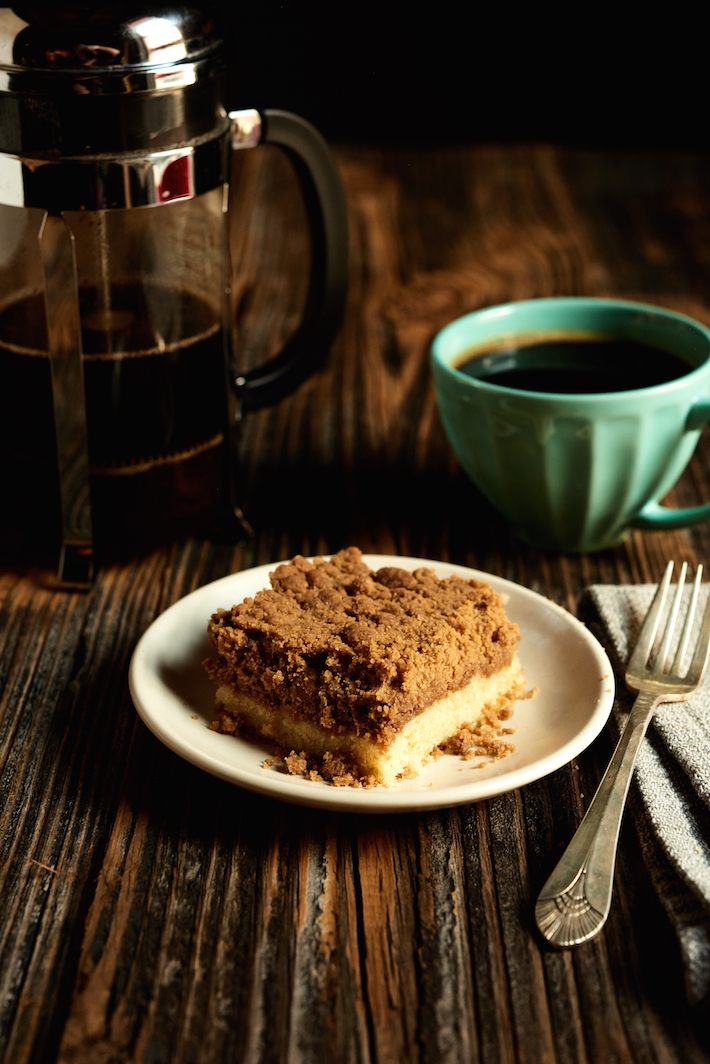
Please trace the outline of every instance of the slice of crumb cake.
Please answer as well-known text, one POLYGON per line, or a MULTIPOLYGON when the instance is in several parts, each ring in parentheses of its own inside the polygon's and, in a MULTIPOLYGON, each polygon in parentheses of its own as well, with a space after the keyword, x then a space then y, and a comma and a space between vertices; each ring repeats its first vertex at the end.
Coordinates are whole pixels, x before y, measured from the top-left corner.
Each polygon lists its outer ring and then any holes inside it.
POLYGON ((524 680, 516 652, 520 630, 507 619, 500 596, 487 584, 454 576, 441 580, 427 567, 412 571, 391 567, 370 571, 358 549, 350 547, 329 559, 296 557, 270 574, 271 586, 229 610, 219 609, 208 623, 209 639, 221 656, 205 661, 206 670, 217 686, 215 731, 255 735, 285 750, 288 770, 345 785, 391 785, 420 773, 425 764, 447 747, 467 756, 503 756, 514 747, 500 736, 513 730, 503 726, 512 713, 512 703, 523 694, 524 680))

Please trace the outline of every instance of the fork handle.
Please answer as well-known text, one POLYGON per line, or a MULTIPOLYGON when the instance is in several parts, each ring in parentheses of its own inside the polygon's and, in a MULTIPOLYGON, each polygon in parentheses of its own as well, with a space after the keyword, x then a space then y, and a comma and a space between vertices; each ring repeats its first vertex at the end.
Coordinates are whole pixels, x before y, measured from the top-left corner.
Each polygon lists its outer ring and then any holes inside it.
POLYGON ((537 926, 545 938, 556 947, 572 947, 592 938, 605 923, 610 910, 615 862, 621 822, 632 775, 639 749, 654 711, 661 698, 643 691, 637 697, 610 762, 583 820, 558 864, 541 891, 535 909, 537 926))

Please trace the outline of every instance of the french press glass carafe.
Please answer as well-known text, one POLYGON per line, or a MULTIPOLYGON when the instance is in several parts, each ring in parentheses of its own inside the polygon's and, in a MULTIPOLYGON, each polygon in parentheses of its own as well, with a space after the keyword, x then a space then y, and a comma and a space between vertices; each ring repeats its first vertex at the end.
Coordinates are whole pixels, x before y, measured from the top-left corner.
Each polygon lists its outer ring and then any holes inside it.
POLYGON ((107 542, 149 540, 196 529, 231 501, 230 438, 235 415, 278 401, 311 373, 330 344, 342 315, 347 275, 347 230, 342 190, 332 157, 321 135, 304 120, 282 111, 226 110, 224 100, 225 52, 206 13, 195 8, 156 6, 139 14, 125 3, 87 12, 87 4, 61 7, 39 0, 0 11, 0 376, 0 459, 2 463, 4 524, 13 524, 23 535, 59 516, 61 547, 59 582, 79 586, 91 579, 94 535, 107 542), (231 151, 267 142, 280 146, 290 156, 303 190, 312 236, 311 279, 302 325, 282 352, 260 368, 238 376, 232 368, 228 347, 228 257, 226 220, 231 151))

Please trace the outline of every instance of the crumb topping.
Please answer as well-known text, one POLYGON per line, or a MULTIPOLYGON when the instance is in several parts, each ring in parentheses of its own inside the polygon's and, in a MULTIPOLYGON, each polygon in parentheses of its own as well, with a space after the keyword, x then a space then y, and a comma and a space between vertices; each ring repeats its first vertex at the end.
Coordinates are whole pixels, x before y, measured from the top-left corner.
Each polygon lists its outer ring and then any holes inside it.
POLYGON ((351 732, 373 739, 399 731, 407 721, 447 694, 466 685, 474 674, 488 677, 511 664, 519 638, 519 629, 506 618, 500 596, 486 584, 453 576, 440 581, 431 569, 421 568, 413 572, 393 567, 370 571, 357 548, 350 547, 327 560, 317 557, 312 563, 299 555, 270 574, 271 586, 229 610, 219 609, 208 624, 209 639, 221 657, 204 662, 211 679, 276 708, 288 704, 290 711, 336 733, 351 732))
POLYGON ((293 750, 287 755, 284 750, 281 755, 287 771, 290 775, 299 775, 315 782, 330 782, 333 786, 371 789, 377 785, 377 780, 371 775, 364 775, 358 771, 356 766, 337 756, 327 752, 321 758, 309 759, 305 751, 298 753, 293 750))

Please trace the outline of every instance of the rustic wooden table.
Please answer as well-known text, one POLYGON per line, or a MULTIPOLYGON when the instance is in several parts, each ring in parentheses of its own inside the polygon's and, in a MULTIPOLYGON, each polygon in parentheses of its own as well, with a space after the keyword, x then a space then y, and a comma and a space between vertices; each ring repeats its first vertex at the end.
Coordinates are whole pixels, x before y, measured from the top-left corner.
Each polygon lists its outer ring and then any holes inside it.
MULTIPOLYGON (((241 544, 192 539, 123 562, 104 562, 90 594, 54 591, 50 561, 7 564, 0 579, 0 1055, 11 1064, 141 1062, 516 1062, 571 1064, 708 1061, 705 1017, 687 1008, 676 942, 644 869, 631 819, 625 824, 611 920, 602 936, 574 952, 553 952, 533 932, 532 901, 583 813, 611 749, 606 733, 573 763, 522 789, 477 804, 421 814, 345 815, 297 807, 251 794, 201 772, 163 747, 135 716, 127 685, 127 667, 138 638, 163 609, 202 584, 253 565, 356 545, 366 551, 457 561, 520 582, 574 611, 586 584, 657 581, 665 560, 710 561, 710 526, 666 534, 633 534, 617 549, 582 557, 544 555, 522 544, 459 472, 437 419, 426 348, 436 330, 457 314, 488 304, 540 295, 609 294, 660 303, 710 322, 710 160, 702 157, 506 146, 418 150, 345 147, 338 152, 351 220, 351 283, 345 323, 324 369, 280 406, 249 417, 242 426, 239 492, 256 534, 241 544)), ((303 215, 288 167, 275 150, 260 148, 244 159, 232 234, 239 355, 246 366, 275 348, 297 319, 308 247, 303 215)), ((710 496, 710 442, 702 443, 669 502, 687 506, 710 496)))

